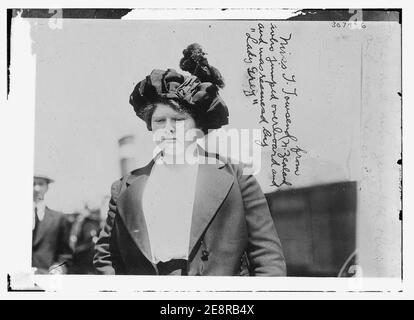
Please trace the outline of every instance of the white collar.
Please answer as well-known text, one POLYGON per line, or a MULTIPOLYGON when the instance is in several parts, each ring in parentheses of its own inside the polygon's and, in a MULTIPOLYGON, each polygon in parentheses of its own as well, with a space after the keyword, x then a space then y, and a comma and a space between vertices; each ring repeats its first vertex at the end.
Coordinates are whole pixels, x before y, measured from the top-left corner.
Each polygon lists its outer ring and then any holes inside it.
POLYGON ((37 208, 37 215, 39 220, 42 221, 44 218, 46 205, 44 200, 40 201, 36 203, 33 203, 33 213, 35 212, 35 208, 37 208))

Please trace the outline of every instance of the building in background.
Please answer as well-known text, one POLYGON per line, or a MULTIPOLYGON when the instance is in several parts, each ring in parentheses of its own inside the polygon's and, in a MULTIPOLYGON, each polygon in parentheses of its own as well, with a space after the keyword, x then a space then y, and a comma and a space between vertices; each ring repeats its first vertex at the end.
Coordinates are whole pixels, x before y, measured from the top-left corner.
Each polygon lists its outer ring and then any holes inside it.
POLYGON ((348 270, 355 261, 356 243, 357 195, 357 182, 340 182, 315 186, 284 190, 266 194, 267 201, 280 238, 286 259, 288 276, 320 277, 355 276, 355 274, 348 274, 348 270))
POLYGON ((125 176, 126 175, 134 169, 135 169, 136 164, 135 149, 135 137, 132 135, 127 135, 122 137, 118 140, 120 159, 121 176, 125 176))

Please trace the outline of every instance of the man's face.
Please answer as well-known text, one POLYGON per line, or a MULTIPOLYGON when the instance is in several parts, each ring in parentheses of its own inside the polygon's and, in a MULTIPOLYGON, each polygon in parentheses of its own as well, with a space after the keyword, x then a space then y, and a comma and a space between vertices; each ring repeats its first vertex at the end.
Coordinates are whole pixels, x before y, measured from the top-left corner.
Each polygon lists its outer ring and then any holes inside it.
POLYGON ((33 188, 33 201, 36 202, 43 200, 44 200, 44 196, 45 194, 48 190, 48 184, 46 180, 44 179, 39 178, 35 177, 34 179, 33 188))

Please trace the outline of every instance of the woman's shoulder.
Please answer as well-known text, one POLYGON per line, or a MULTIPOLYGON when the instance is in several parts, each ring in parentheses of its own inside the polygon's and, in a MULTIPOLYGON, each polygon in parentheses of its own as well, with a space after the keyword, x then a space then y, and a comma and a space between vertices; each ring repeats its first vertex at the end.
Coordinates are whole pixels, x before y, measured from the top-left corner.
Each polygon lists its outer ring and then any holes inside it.
POLYGON ((120 193, 122 185, 122 182, 124 177, 122 177, 112 182, 111 187, 111 191, 110 189, 111 195, 111 197, 115 197, 117 198, 120 193))
POLYGON ((151 171, 151 169, 156 159, 152 159, 149 163, 144 166, 136 168, 114 181, 111 186, 111 192, 112 194, 116 193, 120 193, 121 189, 124 189, 124 187, 132 183, 135 179, 141 175, 149 175, 151 171))
POLYGON ((240 176, 249 171, 245 169, 250 167, 248 164, 236 159, 213 152, 207 152, 207 151, 203 154, 204 158, 200 163, 213 164, 218 166, 219 169, 223 168, 228 172, 236 176, 240 176))

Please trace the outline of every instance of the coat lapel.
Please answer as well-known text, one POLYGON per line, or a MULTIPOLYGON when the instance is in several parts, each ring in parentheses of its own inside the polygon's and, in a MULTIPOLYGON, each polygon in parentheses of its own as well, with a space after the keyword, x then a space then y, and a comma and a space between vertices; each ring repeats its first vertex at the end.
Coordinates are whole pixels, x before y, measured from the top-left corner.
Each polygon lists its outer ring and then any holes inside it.
MULTIPOLYGON (((228 193, 234 182, 234 177, 221 169, 225 164, 217 162, 210 164, 207 161, 199 164, 193 209, 189 247, 190 258, 197 242, 218 210, 228 193)), ((119 213, 134 241, 145 257, 152 263, 152 255, 147 226, 142 206, 143 191, 155 161, 154 158, 147 166, 140 169, 133 173, 126 181, 127 189, 120 196, 117 201, 119 213)))
POLYGON ((139 170, 131 175, 126 182, 127 188, 120 196, 117 202, 118 204, 118 211, 123 220, 126 227, 134 241, 145 257, 152 263, 152 257, 147 226, 142 207, 142 202, 143 192, 154 162, 152 160, 147 166, 139 170))
POLYGON ((200 164, 198 171, 195 194, 191 227, 189 250, 189 257, 191 257, 196 244, 200 238, 210 222, 213 218, 227 195, 234 182, 233 176, 220 169, 225 165, 217 164, 200 164))
POLYGON ((42 221, 39 223, 38 228, 36 231, 34 240, 33 241, 33 246, 37 246, 43 238, 46 233, 47 232, 51 230, 50 226, 51 226, 54 216, 52 212, 46 207, 45 210, 45 214, 42 221))

